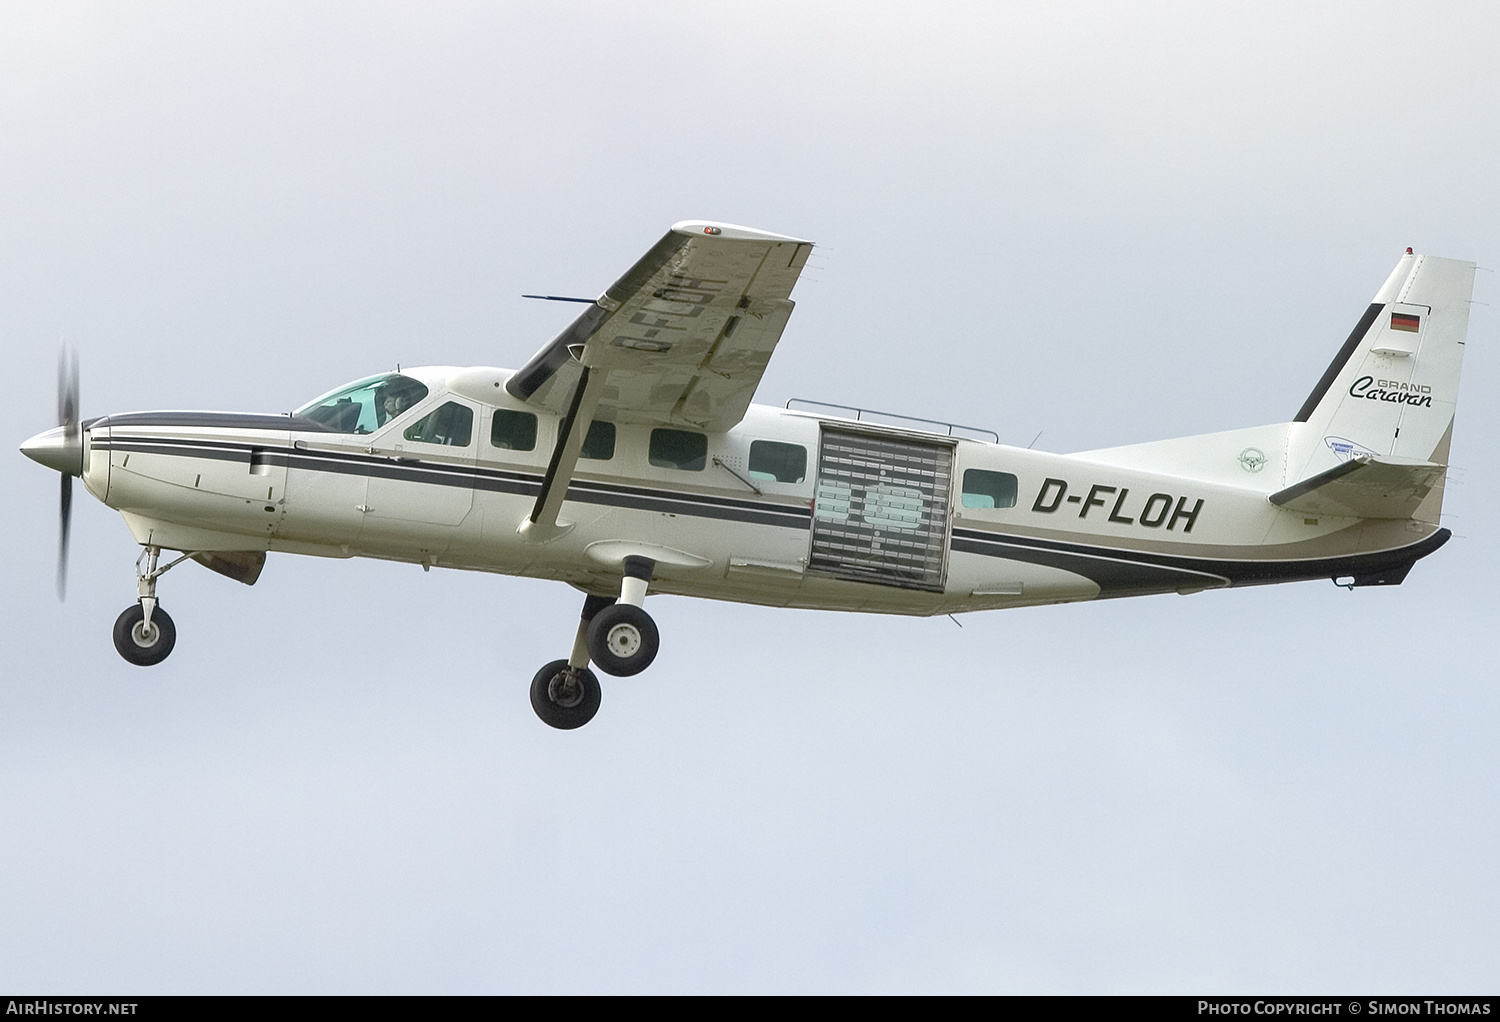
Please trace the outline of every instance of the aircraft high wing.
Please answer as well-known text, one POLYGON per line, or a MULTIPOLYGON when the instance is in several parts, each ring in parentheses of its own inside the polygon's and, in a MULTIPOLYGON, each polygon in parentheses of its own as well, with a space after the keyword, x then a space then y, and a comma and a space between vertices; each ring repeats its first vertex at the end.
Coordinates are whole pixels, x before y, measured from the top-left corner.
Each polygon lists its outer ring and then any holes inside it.
POLYGON ((678 223, 622 277, 506 383, 512 396, 562 417, 557 443, 533 510, 519 529, 528 542, 543 541, 565 528, 556 520, 582 447, 588 423, 595 417, 619 423, 691 426, 714 432, 728 431, 742 419, 794 306, 788 297, 813 246, 810 242, 729 224, 685 220, 678 223))
POLYGON ((569 411, 586 367, 592 376, 596 417, 616 422, 690 426, 714 432, 727 431, 742 419, 795 304, 788 299, 813 245, 809 242, 728 224, 688 221, 676 223, 635 265, 510 379, 507 388, 513 396, 559 415, 569 411))

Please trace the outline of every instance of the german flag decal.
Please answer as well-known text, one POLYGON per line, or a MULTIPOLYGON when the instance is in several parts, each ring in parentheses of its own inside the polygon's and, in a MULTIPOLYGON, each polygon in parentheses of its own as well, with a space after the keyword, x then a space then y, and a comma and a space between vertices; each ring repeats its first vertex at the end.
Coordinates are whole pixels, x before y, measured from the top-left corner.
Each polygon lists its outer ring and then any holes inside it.
POLYGON ((1420 317, 1416 315, 1394 312, 1391 315, 1390 329, 1408 332, 1419 332, 1420 324, 1420 317))

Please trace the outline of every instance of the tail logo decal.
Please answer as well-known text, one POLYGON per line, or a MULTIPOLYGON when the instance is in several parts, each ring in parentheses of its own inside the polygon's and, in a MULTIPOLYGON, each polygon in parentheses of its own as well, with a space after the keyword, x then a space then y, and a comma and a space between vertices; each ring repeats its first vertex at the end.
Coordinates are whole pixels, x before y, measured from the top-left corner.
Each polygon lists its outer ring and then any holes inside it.
POLYGON ((1263 469, 1267 461, 1267 457, 1261 449, 1253 447, 1248 447, 1239 454, 1238 460, 1242 468, 1248 473, 1258 473, 1263 469))
POLYGON ((1412 384, 1397 381, 1377 380, 1371 376, 1361 376, 1350 386, 1349 393, 1351 397, 1395 403, 1402 403, 1417 407, 1432 407, 1432 388, 1426 385, 1412 384))
POLYGON ((1340 462, 1348 462, 1352 457, 1363 456, 1378 457, 1379 453, 1350 440, 1335 436, 1329 436, 1324 438, 1325 443, 1333 452, 1340 462))

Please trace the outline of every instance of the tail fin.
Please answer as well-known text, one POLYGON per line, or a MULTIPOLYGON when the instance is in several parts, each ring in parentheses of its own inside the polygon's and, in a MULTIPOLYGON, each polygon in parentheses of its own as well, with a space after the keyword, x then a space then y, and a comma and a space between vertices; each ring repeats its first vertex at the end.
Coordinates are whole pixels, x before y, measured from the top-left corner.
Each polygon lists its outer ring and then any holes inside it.
MULTIPOLYGON (((1389 458, 1447 466, 1475 268, 1468 262, 1407 253, 1393 271, 1297 415, 1288 452, 1287 479, 1303 481, 1358 458, 1389 458)), ((1424 502, 1423 512, 1435 514, 1441 500, 1441 480, 1434 501, 1424 502)))

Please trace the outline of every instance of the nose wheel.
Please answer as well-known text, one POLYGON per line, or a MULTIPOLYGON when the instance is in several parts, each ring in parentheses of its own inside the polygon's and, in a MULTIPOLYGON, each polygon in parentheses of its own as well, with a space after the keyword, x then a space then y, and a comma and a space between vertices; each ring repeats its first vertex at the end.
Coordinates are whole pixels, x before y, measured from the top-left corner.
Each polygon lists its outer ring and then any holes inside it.
POLYGON ((175 626, 170 616, 157 605, 148 623, 145 618, 144 608, 138 603, 126 608, 116 620, 113 631, 113 640, 116 649, 125 660, 137 666, 152 666, 161 662, 171 653, 176 640, 175 626))

